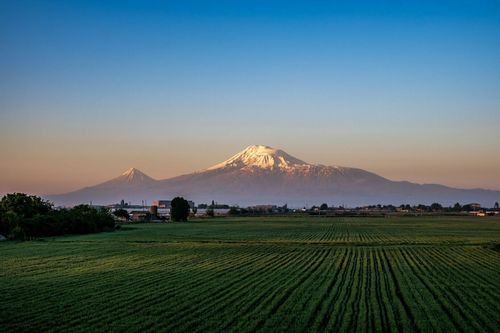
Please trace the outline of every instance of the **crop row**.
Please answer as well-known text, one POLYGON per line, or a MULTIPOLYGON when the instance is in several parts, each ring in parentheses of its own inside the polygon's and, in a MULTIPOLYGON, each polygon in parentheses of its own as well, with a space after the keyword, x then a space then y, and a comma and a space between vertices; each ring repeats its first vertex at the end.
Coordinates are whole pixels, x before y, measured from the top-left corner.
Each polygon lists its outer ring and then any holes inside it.
POLYGON ((0 314, 0 324, 6 331, 55 329, 84 331, 89 327, 99 330, 121 330, 133 327, 137 330, 190 331, 326 331, 447 331, 451 330, 494 331, 500 326, 499 304, 500 259, 497 252, 481 247, 406 246, 402 247, 325 247, 303 246, 285 249, 277 244, 262 245, 166 244, 128 244, 119 250, 113 248, 85 255, 85 244, 59 244, 61 255, 3 259, 6 269, 0 272, 0 314))

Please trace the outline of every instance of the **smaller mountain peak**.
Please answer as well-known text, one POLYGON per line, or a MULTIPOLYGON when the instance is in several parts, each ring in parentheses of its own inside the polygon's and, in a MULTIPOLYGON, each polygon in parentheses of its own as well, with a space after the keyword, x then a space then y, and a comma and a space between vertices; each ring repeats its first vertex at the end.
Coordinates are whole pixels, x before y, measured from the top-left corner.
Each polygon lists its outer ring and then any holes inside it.
POLYGON ((133 167, 130 168, 126 170, 126 171, 122 173, 122 176, 127 176, 132 175, 136 173, 142 173, 139 170, 133 167))
POLYGON ((120 179, 123 179, 130 183, 131 182, 148 182, 152 180, 154 180, 138 169, 133 167, 131 167, 121 174, 120 179))

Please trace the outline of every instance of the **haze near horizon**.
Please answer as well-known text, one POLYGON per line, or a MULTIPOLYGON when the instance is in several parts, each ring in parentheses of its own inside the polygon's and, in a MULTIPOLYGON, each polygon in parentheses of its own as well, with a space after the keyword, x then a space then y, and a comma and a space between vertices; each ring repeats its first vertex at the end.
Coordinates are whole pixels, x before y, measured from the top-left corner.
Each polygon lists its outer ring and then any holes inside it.
POLYGON ((309 163, 362 168, 394 180, 406 180, 419 183, 437 183, 460 188, 483 188, 500 190, 500 101, 498 91, 500 83, 500 3, 493 1, 334 2, 207 2, 107 1, 66 2, 4 1, 0 3, 0 111, 0 194, 17 191, 41 194, 66 192, 112 179, 130 167, 134 167, 159 180, 204 169, 225 160, 248 145, 261 144, 278 148, 309 163))

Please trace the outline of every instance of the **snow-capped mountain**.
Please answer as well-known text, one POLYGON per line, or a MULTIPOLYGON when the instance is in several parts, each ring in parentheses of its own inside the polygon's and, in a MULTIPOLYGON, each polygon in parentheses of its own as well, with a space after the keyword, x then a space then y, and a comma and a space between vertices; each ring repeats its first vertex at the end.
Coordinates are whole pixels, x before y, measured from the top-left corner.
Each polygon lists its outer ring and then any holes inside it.
POLYGON ((137 169, 132 167, 127 170, 119 176, 111 180, 101 184, 101 185, 112 186, 133 186, 137 185, 141 186, 147 184, 152 184, 156 182, 156 180, 150 177, 137 169))
POLYGON ((226 173, 237 171, 243 174, 246 173, 274 174, 272 175, 280 174, 286 177, 335 177, 337 181, 354 181, 363 182, 369 180, 373 181, 387 180, 375 174, 360 169, 336 166, 327 166, 307 163, 288 154, 282 150, 262 145, 252 145, 225 161, 206 169, 207 172, 214 171, 226 173))
POLYGON ((118 177, 106 182, 69 193, 46 197, 59 205, 70 205, 89 202, 106 204, 118 202, 122 199, 136 203, 145 200, 149 202, 159 199, 167 199, 180 195, 200 203, 214 200, 223 203, 245 205, 268 203, 281 204, 288 203, 290 207, 325 203, 336 205, 395 204, 407 203, 412 204, 437 202, 448 205, 458 202, 462 203, 477 202, 488 206, 500 200, 500 191, 458 189, 432 184, 421 185, 408 182, 392 181, 373 173, 361 169, 336 166, 329 166, 307 163, 286 153, 282 150, 260 145, 252 145, 221 163, 200 171, 164 180, 156 180, 133 168, 128 170, 118 177))

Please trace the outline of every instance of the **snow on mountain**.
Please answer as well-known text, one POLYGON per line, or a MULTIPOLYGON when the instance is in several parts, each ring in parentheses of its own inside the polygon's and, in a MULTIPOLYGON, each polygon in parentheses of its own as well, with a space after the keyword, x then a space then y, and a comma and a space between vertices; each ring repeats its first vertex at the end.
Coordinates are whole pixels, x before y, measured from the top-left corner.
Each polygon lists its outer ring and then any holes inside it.
POLYGON ((137 184, 154 183, 155 181, 154 179, 148 176, 144 173, 137 169, 132 167, 127 170, 118 177, 110 181, 117 182, 118 182, 130 184, 137 184))
POLYGON ((386 180, 375 174, 360 169, 337 166, 327 166, 316 164, 311 164, 290 155, 282 150, 262 145, 252 145, 223 162, 206 169, 207 172, 214 171, 221 173, 232 173, 236 172, 245 173, 258 173, 262 176, 267 173, 277 176, 288 177, 295 177, 295 180, 300 180, 296 177, 336 177, 339 182, 342 179, 357 179, 358 182, 367 178, 381 180, 386 180))
POLYGON ((209 168, 206 170, 214 170, 226 168, 252 168, 288 170, 294 168, 311 166, 305 162, 294 157, 279 149, 275 149, 268 146, 260 145, 252 145, 225 161, 209 168))

